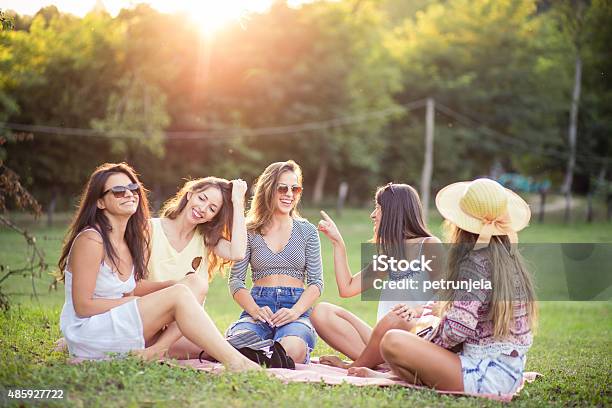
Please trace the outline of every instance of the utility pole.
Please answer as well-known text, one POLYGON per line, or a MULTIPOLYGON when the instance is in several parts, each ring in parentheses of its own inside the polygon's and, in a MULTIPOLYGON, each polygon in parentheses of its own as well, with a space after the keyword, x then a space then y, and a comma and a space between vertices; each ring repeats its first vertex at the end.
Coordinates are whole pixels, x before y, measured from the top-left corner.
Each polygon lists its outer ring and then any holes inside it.
POLYGON ((434 99, 430 97, 431 98, 427 98, 426 109, 426 120, 425 143, 424 161, 423 165, 421 183, 421 192, 420 192, 423 208, 425 221, 427 222, 430 196, 430 190, 433 167, 433 153, 434 131, 434 124, 435 104, 434 99))

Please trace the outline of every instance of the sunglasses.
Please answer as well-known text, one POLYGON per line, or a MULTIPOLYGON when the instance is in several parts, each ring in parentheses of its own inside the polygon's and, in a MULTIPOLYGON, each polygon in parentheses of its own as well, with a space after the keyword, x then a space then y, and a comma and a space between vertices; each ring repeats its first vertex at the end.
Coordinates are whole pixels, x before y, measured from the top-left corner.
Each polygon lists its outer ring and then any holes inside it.
POLYGON ((298 185, 294 185, 290 187, 288 185, 284 184, 279 184, 277 187, 277 192, 281 193, 282 194, 287 194, 290 188, 293 194, 296 195, 300 194, 303 190, 303 188, 302 187, 298 185))
POLYGON ((139 185, 136 183, 131 183, 123 187, 122 185, 112 187, 102 193, 102 196, 106 195, 107 193, 112 192, 115 198, 121 198, 125 197, 126 191, 128 190, 134 195, 138 195, 139 193, 139 185))

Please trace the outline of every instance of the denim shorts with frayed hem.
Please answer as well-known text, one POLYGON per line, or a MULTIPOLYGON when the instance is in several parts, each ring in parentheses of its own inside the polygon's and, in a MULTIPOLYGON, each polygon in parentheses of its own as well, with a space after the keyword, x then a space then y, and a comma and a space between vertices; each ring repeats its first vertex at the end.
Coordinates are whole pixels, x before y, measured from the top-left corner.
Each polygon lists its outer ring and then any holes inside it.
MULTIPOLYGON (((309 363, 310 359, 310 354, 316 345, 317 334, 312 325, 309 318, 313 309, 309 309, 296 320, 279 327, 272 327, 267 323, 254 320, 249 314, 244 311, 241 314, 239 320, 233 323, 226 332, 226 336, 230 336, 239 332, 248 330, 254 332, 262 339, 271 339, 278 341, 284 337, 291 336, 295 336, 301 338, 305 343, 307 348, 306 353, 305 363, 309 363)), ((295 305, 304 291, 304 288, 286 287, 268 287, 256 286, 251 289, 251 294, 254 300, 259 307, 269 306, 273 314, 281 308, 290 308, 295 305)))
POLYGON ((459 356, 461 361, 464 386, 464 391, 468 393, 479 394, 492 394, 496 395, 507 394, 514 394, 522 382, 526 358, 526 354, 515 357, 504 354, 484 358, 466 355, 460 352, 459 356))

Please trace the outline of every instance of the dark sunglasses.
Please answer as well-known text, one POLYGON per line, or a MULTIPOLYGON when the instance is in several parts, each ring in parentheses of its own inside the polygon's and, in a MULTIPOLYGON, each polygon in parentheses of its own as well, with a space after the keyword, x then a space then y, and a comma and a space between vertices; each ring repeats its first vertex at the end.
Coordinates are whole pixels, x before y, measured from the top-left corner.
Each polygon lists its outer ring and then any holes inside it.
MULTIPOLYGON (((277 187, 277 191, 282 194, 287 194, 289 190, 290 186, 283 184, 279 184, 277 187)), ((300 194, 303 190, 302 186, 297 185, 293 185, 292 187, 291 185, 291 190, 294 195, 300 194)))
POLYGON ((112 187, 102 193, 102 196, 106 195, 107 193, 112 192, 115 198, 121 198, 125 197, 125 194, 128 189, 133 195, 138 195, 139 193, 139 185, 136 183, 131 183, 126 186, 122 186, 122 185, 112 187))

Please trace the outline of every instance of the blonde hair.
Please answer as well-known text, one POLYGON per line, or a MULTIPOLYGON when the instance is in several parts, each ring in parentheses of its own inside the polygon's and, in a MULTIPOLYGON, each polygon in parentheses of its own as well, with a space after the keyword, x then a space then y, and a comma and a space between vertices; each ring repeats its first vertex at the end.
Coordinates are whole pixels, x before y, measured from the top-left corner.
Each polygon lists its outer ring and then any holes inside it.
POLYGON ((221 238, 231 241, 231 235, 233 220, 233 207, 231 197, 232 185, 228 180, 215 177, 207 177, 187 181, 177 193, 171 198, 165 202, 160 212, 160 216, 171 219, 175 219, 184 209, 189 201, 188 197, 188 193, 196 194, 210 187, 215 187, 221 192, 223 200, 223 204, 215 216, 210 221, 200 224, 196 227, 196 233, 199 233, 203 238, 204 244, 207 249, 208 267, 208 276, 211 281, 217 272, 223 274, 224 268, 230 266, 232 262, 216 255, 213 250, 221 238))
MULTIPOLYGON (((270 164, 258 178, 255 184, 255 191, 246 218, 247 230, 261 234, 264 227, 268 225, 273 216, 276 206, 275 195, 279 180, 282 174, 289 172, 295 173, 298 179, 298 184, 302 186, 302 171, 299 165, 292 160, 282 162, 277 162, 270 164)), ((297 208, 301 194, 295 198, 295 205, 289 214, 293 218, 301 218, 297 208)))
MULTIPOLYGON (((488 247, 488 256, 492 265, 491 276, 492 293, 488 317, 493 323, 493 334, 495 338, 503 338, 510 334, 514 318, 513 303, 517 301, 526 303, 529 326, 532 330, 536 329, 538 312, 534 285, 531 276, 519 251, 512 247, 507 236, 493 236, 488 247)), ((461 263, 466 261, 478 238, 478 235, 464 230, 445 220, 444 224, 447 236, 447 241, 452 244, 448 256, 447 280, 454 281, 458 280, 461 263)), ((441 309, 443 314, 450 308, 454 293, 450 290, 443 293, 441 297, 445 300, 441 309)))

